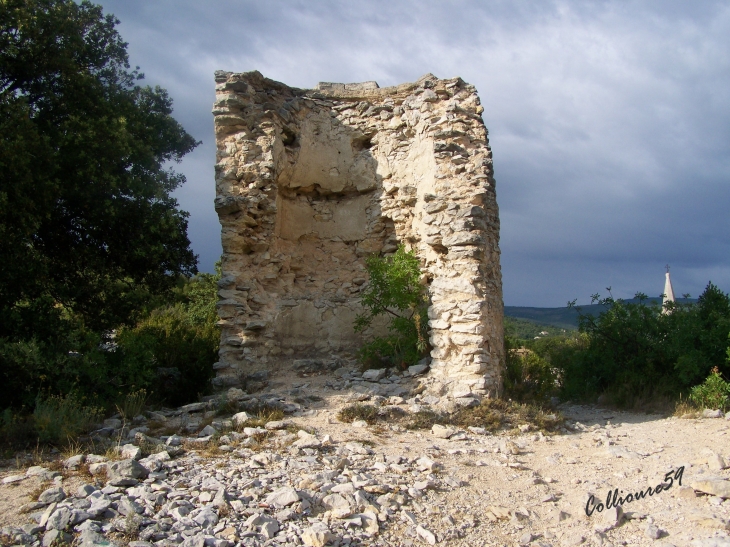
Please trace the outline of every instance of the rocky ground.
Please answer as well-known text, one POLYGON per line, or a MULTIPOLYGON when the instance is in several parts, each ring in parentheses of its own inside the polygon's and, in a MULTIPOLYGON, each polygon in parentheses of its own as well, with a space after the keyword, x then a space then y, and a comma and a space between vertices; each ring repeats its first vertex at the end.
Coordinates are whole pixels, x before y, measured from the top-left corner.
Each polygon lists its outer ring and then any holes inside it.
POLYGON ((372 376, 369 382, 354 372, 340 371, 336 380, 326 377, 290 378, 253 396, 234 390, 228 401, 253 410, 226 416, 210 401, 140 416, 129 427, 112 418, 95 435, 98 448, 104 438, 117 449, 57 457, 57 461, 33 462, 33 454, 0 470, 0 522, 3 545, 56 545, 72 541, 85 546, 104 545, 212 547, 250 546, 463 545, 553 545, 632 545, 730 547, 730 448, 728 419, 692 419, 620 412, 585 406, 560 405, 566 426, 556 435, 546 434, 524 425, 492 434, 477 427, 461 429, 450 426, 410 431, 398 423, 341 423, 336 416, 343 407, 358 400, 411 413, 442 403, 436 397, 413 396, 414 385, 407 375, 372 376), (286 417, 266 422, 251 415, 261 407, 285 410, 286 417))

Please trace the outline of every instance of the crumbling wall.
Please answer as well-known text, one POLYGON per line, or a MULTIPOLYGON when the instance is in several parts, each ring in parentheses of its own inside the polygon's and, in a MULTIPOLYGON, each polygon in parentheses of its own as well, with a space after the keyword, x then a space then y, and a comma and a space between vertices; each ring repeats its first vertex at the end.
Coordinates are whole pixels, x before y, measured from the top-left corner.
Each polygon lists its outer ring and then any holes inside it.
POLYGON ((475 88, 458 78, 441 80, 429 74, 414 83, 380 89, 375 82, 356 84, 320 83, 315 90, 299 90, 265 78, 257 72, 235 74, 216 71, 217 97, 214 108, 217 149, 215 206, 222 226, 223 258, 218 307, 222 332, 220 355, 215 382, 219 387, 237 385, 244 374, 304 359, 316 359, 334 362, 351 360, 362 339, 353 332, 353 320, 360 309, 358 294, 366 282, 365 257, 372 253, 388 254, 403 244, 419 256, 430 296, 429 321, 432 366, 426 381, 431 391, 456 398, 499 394, 504 357, 498 209, 495 196, 491 154, 475 88))

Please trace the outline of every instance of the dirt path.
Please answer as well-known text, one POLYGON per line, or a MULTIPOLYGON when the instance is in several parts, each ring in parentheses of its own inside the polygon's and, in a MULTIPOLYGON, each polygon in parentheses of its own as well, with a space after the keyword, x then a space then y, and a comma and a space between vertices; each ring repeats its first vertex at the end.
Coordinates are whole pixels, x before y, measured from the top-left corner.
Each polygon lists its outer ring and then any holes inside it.
MULTIPOLYGON (((437 439, 430 431, 395 431, 388 427, 356 427, 335 420, 344 398, 331 395, 292 421, 315 431, 318 439, 328 434, 336 447, 350 441, 363 441, 373 449, 372 462, 390 462, 398 455, 409 461, 425 456, 441 465, 432 475, 440 487, 425 489, 371 540, 373 545, 426 545, 427 541, 416 533, 417 524, 433 532, 440 544, 459 546, 492 545, 634 545, 691 546, 729 545, 730 500, 695 493, 688 485, 704 475, 730 479, 730 469, 711 469, 708 459, 713 452, 730 462, 729 420, 721 419, 683 419, 605 410, 593 406, 561 406, 572 431, 551 437, 530 431, 516 436, 467 434, 464 440, 437 439), (663 483, 668 475, 674 480, 670 489, 621 505, 625 515, 616 523, 617 514, 605 508, 607 492, 619 489, 618 497, 626 497, 663 483), (683 488, 673 479, 681 467, 683 488), (588 503, 591 494, 595 503, 588 503)), ((31 517, 18 511, 31 493, 38 494, 39 480, 31 478, 17 483, 0 485, 0 526, 29 523, 31 517)), ((71 477, 62 482, 68 491, 83 481, 83 477, 71 477)), ((233 457, 221 455, 215 466, 224 469, 233 457)), ((0 479, 22 472, 7 466, 0 473, 0 479)), ((418 477, 429 481, 427 473, 418 477)))

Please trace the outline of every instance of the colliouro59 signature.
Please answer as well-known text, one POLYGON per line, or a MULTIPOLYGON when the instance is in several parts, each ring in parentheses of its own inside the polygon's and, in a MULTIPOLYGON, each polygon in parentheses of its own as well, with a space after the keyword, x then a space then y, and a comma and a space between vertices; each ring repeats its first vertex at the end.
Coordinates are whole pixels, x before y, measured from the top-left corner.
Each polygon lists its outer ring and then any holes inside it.
POLYGON ((645 498, 647 495, 651 496, 670 489, 675 481, 681 486, 681 482, 684 470, 684 466, 680 466, 676 471, 671 471, 665 474, 663 483, 657 485, 653 490, 650 485, 645 491, 641 491, 634 493, 629 493, 625 496, 619 497, 619 493, 624 493, 617 488, 612 491, 610 489, 607 495, 605 505, 600 502, 596 503, 595 496, 591 494, 588 499, 585 510, 587 516, 591 516, 594 511, 602 512, 604 509, 608 509, 645 498))

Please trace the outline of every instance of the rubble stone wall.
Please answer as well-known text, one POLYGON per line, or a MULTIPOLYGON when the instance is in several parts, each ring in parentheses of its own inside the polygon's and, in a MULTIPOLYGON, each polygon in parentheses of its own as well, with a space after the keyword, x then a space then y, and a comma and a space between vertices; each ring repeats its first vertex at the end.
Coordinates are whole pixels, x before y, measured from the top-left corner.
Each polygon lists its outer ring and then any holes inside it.
POLYGON ((458 78, 440 80, 429 73, 416 82, 382 89, 374 82, 355 84, 320 83, 315 90, 295 89, 263 77, 259 72, 237 73, 218 71, 214 111, 217 150, 215 206, 222 226, 223 257, 218 309, 223 334, 215 384, 222 387, 238 385, 245 374, 303 359, 351 361, 362 339, 352 330, 355 317, 360 310, 358 294, 366 283, 365 258, 372 253, 389 254, 400 244, 416 251, 428 286, 431 369, 425 381, 430 392, 455 398, 500 394, 504 358, 498 212, 492 168, 492 158, 475 88, 458 78))

